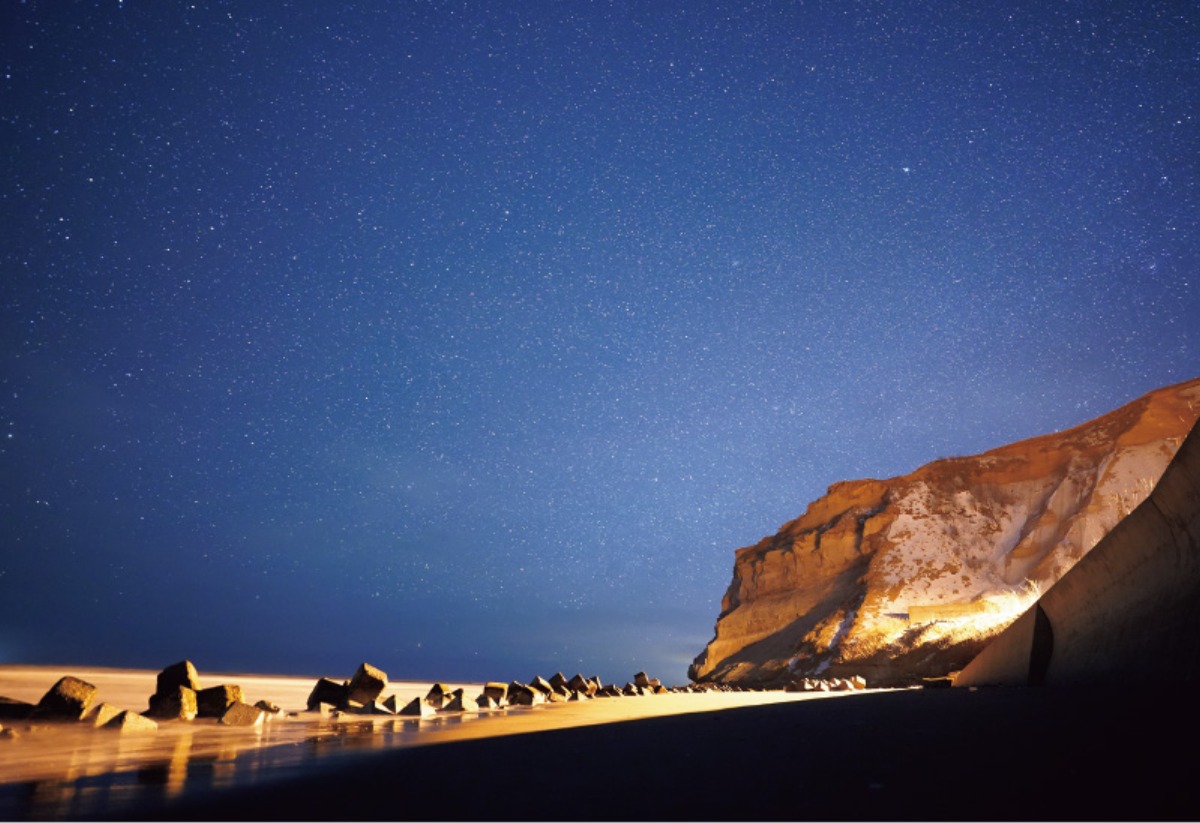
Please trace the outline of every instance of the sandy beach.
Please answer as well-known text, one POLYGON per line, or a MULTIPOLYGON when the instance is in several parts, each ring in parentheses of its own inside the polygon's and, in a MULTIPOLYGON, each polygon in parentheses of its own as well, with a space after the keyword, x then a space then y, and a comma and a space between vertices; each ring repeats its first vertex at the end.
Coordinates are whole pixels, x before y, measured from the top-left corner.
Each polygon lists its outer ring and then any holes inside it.
POLYGON ((1191 688, 1160 684, 1144 693, 1114 688, 1020 688, 911 690, 750 706, 458 742, 453 745, 410 747, 344 760, 304 776, 225 792, 161 807, 145 816, 181 819, 652 820, 1194 820, 1200 816, 1190 745, 1200 729, 1191 688))
MULTIPOLYGON (((269 783, 309 777, 336 768, 335 763, 361 755, 503 736, 508 737, 777 703, 847 697, 848 693, 791 694, 782 692, 671 694, 445 714, 422 720, 387 716, 324 718, 302 710, 318 676, 277 676, 235 673, 203 673, 204 684, 240 684, 248 702, 267 699, 291 714, 250 729, 222 727, 212 720, 162 722, 153 734, 124 734, 72 724, 9 724, 20 733, 17 739, 0 741, 5 755, 0 761, 0 819, 72 819, 123 815, 156 809, 206 803, 233 789, 256 790, 269 783)), ((141 711, 155 687, 156 671, 52 666, 0 666, 0 696, 35 703, 63 674, 71 674, 97 686, 99 701, 141 711)), ((383 693, 403 702, 428 693, 430 682, 392 682, 383 693)), ((450 683, 476 695, 483 684, 450 683)))
MULTIPOLYGON (((827 695, 771 693, 689 694, 613 699, 415 720, 383 719, 275 721, 257 732, 222 728, 203 721, 164 723, 157 734, 141 736, 56 727, 3 742, 0 819, 425 819, 466 820, 847 819, 851 820, 1196 819, 1200 814, 1188 748, 1200 729, 1192 693, 1185 686, 1166 684, 1142 694, 1115 688, 1024 688, 900 690, 827 695)), ((228 675, 242 682, 250 697, 271 696, 290 709, 302 705, 313 678, 228 675)), ((35 699, 64 670, 2 667, 0 695, 35 699)), ((109 701, 141 694, 151 673, 84 669, 109 701)), ((428 684, 403 683, 388 688, 420 694, 428 684)))

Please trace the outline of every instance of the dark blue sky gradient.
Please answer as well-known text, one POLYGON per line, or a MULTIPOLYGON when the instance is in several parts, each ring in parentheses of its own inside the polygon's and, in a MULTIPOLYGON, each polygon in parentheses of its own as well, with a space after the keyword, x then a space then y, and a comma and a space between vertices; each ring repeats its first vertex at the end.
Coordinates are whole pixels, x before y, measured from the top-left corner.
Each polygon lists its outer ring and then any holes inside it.
POLYGON ((6 4, 0 14, 0 174, 0 661, 160 666, 186 656, 203 669, 346 674, 365 658, 399 678, 521 678, 576 669, 623 681, 640 668, 676 683, 709 638, 736 549, 774 531, 837 480, 904 473, 923 463, 1078 424, 1158 386, 1200 376, 1200 15, 1192 3, 610 3, 106 2, 6 4))

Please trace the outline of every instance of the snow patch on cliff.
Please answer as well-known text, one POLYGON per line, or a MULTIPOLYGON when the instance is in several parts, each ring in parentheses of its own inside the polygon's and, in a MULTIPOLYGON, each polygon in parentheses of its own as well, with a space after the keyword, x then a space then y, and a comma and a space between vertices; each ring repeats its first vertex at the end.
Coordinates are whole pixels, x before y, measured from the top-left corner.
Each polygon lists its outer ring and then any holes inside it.
POLYGON ((879 564, 882 582, 897 593, 894 598, 897 605, 967 602, 1004 585, 994 565, 1019 540, 1022 527, 1028 515, 1028 507, 1023 501, 1003 507, 988 499, 977 499, 973 491, 963 490, 953 494, 953 506, 947 507, 924 482, 917 482, 894 501, 898 512, 886 532, 887 546, 879 564))

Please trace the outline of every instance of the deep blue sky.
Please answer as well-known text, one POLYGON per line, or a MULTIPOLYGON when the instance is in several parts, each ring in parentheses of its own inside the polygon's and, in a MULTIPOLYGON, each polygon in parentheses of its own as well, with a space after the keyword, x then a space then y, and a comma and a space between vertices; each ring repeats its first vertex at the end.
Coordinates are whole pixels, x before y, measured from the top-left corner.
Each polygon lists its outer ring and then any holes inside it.
POLYGON ((1200 14, 1193 3, 649 2, 103 2, 6 2, 0 12, 0 661, 160 666, 188 656, 203 669, 346 674, 365 658, 399 678, 510 678, 580 670, 623 681, 640 668, 677 683, 710 636, 737 547, 757 542, 841 479, 902 474, 936 457, 971 453, 1082 422, 1158 386, 1200 376, 1200 14))

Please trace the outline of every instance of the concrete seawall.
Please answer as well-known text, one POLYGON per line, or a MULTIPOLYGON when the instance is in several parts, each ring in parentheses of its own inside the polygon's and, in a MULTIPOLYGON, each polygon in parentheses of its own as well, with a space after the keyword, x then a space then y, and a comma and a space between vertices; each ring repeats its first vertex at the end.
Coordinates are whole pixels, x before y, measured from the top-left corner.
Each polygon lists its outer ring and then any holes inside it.
POLYGON ((1119 524, 1025 613, 962 670, 955 682, 956 686, 983 685, 1141 683, 1159 677, 1200 682, 1200 424, 1192 429, 1150 496, 1119 524))

